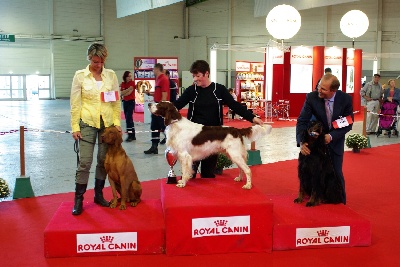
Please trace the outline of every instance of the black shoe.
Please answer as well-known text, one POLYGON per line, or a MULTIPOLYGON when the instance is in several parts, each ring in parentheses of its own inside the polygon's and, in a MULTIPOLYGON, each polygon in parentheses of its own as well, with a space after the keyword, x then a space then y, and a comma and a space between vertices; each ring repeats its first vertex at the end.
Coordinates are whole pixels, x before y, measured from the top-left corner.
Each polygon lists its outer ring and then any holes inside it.
POLYGON ((130 137, 129 137, 124 141, 126 142, 130 142, 134 140, 130 137))
POLYGON ((166 142, 166 138, 165 138, 159 142, 161 143, 159 144, 164 145, 166 142))
POLYGON ((72 215, 79 215, 82 213, 83 201, 84 197, 83 196, 86 191, 87 185, 88 184, 77 184, 76 182, 75 195, 74 202, 74 206, 72 211, 72 215))
POLYGON ((102 190, 103 190, 105 182, 105 180, 101 180, 96 178, 95 181, 95 186, 94 190, 95 194, 94 199, 94 203, 98 204, 103 207, 109 207, 109 202, 104 199, 102 190))
POLYGON ((158 150, 157 146, 153 145, 152 146, 149 150, 143 152, 146 154, 158 154, 158 150))

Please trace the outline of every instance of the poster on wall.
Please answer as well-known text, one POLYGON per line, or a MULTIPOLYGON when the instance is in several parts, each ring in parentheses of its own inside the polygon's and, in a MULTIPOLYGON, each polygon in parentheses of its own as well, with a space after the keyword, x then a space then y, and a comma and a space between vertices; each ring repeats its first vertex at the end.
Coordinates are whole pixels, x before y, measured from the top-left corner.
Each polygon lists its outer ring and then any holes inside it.
POLYGON ((312 91, 314 87, 312 84, 312 80, 313 66, 311 65, 295 64, 291 64, 291 74, 290 89, 290 93, 308 93, 312 91))
POLYGON ((352 66, 347 66, 347 76, 346 89, 346 93, 354 93, 354 67, 352 66))

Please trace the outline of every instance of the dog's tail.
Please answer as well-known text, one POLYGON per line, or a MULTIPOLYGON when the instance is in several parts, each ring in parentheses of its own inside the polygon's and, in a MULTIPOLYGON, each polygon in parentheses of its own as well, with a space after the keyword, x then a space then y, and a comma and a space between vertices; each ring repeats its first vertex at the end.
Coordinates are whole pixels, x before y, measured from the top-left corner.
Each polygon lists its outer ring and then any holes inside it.
POLYGON ((258 125, 254 125, 254 126, 247 128, 239 129, 241 135, 244 136, 250 140, 251 142, 256 140, 263 136, 264 136, 270 133, 272 129, 272 126, 270 125, 262 125, 264 126, 258 125))

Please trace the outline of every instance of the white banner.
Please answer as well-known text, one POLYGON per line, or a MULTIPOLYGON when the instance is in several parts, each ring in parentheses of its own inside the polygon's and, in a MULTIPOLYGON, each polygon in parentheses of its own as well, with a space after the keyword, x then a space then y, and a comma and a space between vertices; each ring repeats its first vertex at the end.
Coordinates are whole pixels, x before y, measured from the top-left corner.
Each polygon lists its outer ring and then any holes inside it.
POLYGON ((314 87, 312 83, 312 79, 313 67, 312 65, 292 64, 291 66, 290 89, 290 93, 308 93, 312 91, 313 91, 314 87))
POLYGON ((350 244, 350 226, 340 226, 336 227, 329 227, 307 228, 296 228, 296 247, 309 246, 313 246, 333 244, 350 244))
POLYGON ((175 59, 157 59, 157 63, 159 63, 163 65, 164 67, 164 69, 168 69, 169 70, 174 69, 178 69, 178 61, 175 57, 175 59))
POLYGON ((326 65, 337 65, 341 66, 342 65, 343 57, 343 52, 342 48, 334 47, 325 47, 325 51, 324 52, 325 56, 324 63, 326 65))
POLYGON ((346 65, 350 66, 354 66, 354 50, 353 48, 349 48, 348 50, 347 48, 346 64, 346 65))
POLYGON ((313 64, 313 49, 312 47, 304 46, 295 46, 291 47, 291 58, 290 63, 292 64, 311 65, 313 64))
POLYGON ((250 72, 250 64, 249 62, 245 62, 237 61, 236 64, 236 71, 250 72))
POLYGON ((218 217, 198 218, 192 219, 192 238, 195 238, 209 236, 234 235, 239 235, 250 234, 250 214, 245 216, 218 217))
POLYGON ((85 234, 76 234, 77 242, 77 253, 98 252, 124 251, 137 251, 137 232, 124 232, 120 233, 107 233, 85 234))

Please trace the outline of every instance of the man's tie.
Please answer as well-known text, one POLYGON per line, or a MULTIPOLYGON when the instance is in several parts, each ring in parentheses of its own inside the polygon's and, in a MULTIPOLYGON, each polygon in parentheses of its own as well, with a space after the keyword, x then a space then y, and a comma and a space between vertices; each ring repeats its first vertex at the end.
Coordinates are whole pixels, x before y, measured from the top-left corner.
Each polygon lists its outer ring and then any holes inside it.
POLYGON ((329 129, 331 129, 332 125, 331 126, 332 118, 332 107, 333 101, 331 101, 327 99, 325 99, 325 107, 327 118, 329 129))

